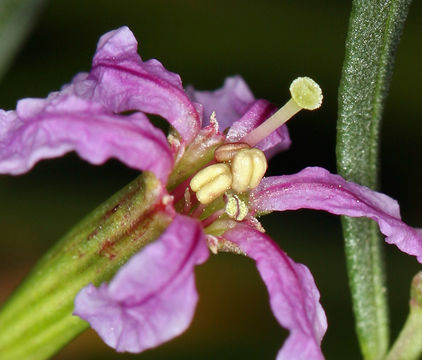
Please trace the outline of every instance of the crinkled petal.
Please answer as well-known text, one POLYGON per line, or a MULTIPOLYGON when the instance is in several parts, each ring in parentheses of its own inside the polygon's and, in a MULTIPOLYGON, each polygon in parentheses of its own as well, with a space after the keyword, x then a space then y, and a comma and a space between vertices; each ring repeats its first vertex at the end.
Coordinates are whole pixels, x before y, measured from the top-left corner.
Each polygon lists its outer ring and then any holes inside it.
POLYGON ((291 259, 266 235, 246 226, 238 226, 222 235, 225 239, 235 243, 251 258, 255 260, 259 272, 268 290, 271 308, 280 325, 289 330, 290 334, 277 356, 277 360, 310 360, 323 359, 320 344, 327 328, 327 320, 323 309, 319 301, 320 295, 309 269, 304 265, 296 263, 291 259))
MULTIPOLYGON (((143 62, 137 51, 137 42, 131 31, 125 26, 101 36, 93 62, 93 67, 88 80, 95 85, 91 87, 93 100, 100 102, 108 109, 114 112, 122 112, 134 110, 159 115, 168 121, 179 133, 185 142, 189 142, 195 137, 201 126, 201 121, 194 105, 189 99, 184 90, 179 76, 165 69, 160 62, 154 59, 143 62)), ((83 87, 86 95, 86 81, 83 87)))
MULTIPOLYGON (((187 91, 193 101, 203 104, 204 120, 208 122, 212 112, 215 111, 220 130, 223 132, 226 128, 230 128, 227 135, 227 140, 231 142, 237 142, 255 128, 271 116, 277 109, 275 106, 264 100, 256 100, 248 86, 240 76, 234 76, 226 79, 222 88, 212 91, 197 91, 192 86, 188 87, 187 91)), ((265 152, 268 158, 278 152, 286 150, 290 147, 291 142, 287 128, 287 126, 282 126, 265 139, 256 146, 265 152)))
POLYGON ((136 113, 129 116, 121 116, 108 113, 99 105, 71 95, 64 95, 60 93, 53 93, 46 99, 25 99, 18 102, 16 111, 0 111, 0 173, 18 174, 26 172, 38 161, 42 159, 57 157, 74 150, 84 159, 94 164, 100 164, 113 157, 118 159, 127 165, 136 169, 152 171, 164 183, 173 166, 173 158, 165 136, 162 131, 152 126, 144 115, 140 113, 136 113))
POLYGON ((345 215, 353 217, 367 217, 377 222, 381 231, 386 237, 386 242, 395 245, 404 252, 416 256, 418 261, 422 263, 422 235, 420 231, 408 226, 401 221, 399 206, 396 201, 385 195, 374 191, 366 187, 350 182, 345 181, 341 176, 332 174, 323 168, 311 167, 303 170, 297 174, 277 177, 264 178, 261 183, 252 193, 250 199, 250 207, 257 212, 279 210, 277 211, 294 210, 303 208, 323 210, 338 215, 345 215))
POLYGON ((255 100, 254 96, 245 81, 239 76, 227 77, 222 88, 212 91, 196 91, 192 85, 187 88, 187 92, 192 100, 203 105, 204 117, 204 125, 208 125, 211 114, 215 111, 219 126, 221 132, 222 131, 229 127, 243 115, 255 100))
POLYGON ((204 262, 208 256, 208 251, 201 227, 197 221, 181 215, 177 215, 174 221, 160 238, 137 254, 125 265, 121 268, 109 285, 102 284, 98 289, 91 284, 84 288, 76 297, 74 314, 88 321, 107 344, 118 351, 141 352, 146 349, 157 346, 179 335, 186 330, 192 320, 198 297, 195 286, 194 275, 194 266, 204 262))

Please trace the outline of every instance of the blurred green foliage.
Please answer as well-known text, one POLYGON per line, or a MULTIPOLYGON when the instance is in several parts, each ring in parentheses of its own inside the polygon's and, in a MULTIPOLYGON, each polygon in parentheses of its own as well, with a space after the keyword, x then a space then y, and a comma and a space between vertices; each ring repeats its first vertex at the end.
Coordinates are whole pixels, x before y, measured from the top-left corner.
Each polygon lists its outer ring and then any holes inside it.
MULTIPOLYGON (((169 69, 180 74, 185 84, 193 84, 200 89, 219 88, 227 75, 240 74, 246 79, 256 96, 266 98, 281 106, 287 99, 289 82, 299 75, 309 75, 319 82, 324 91, 324 105, 318 112, 299 114, 289 126, 293 144, 290 151, 278 155, 270 165, 272 175, 296 172, 306 166, 319 165, 335 171, 335 138, 337 94, 350 6, 348 2, 313 0, 293 1, 190 0, 120 1, 50 1, 13 65, 0 84, 0 108, 14 108, 17 100, 24 97, 43 97, 70 80, 77 72, 88 71, 98 37, 105 32, 122 25, 129 25, 140 43, 139 52, 144 59, 157 58, 169 69)), ((200 302, 193 324, 186 334, 163 346, 140 355, 118 354, 108 348, 91 332, 86 333, 58 355, 56 359, 215 359, 273 359, 285 335, 271 315, 265 290, 251 261, 231 255, 216 256, 197 271, 200 302)), ((100 167, 90 166, 71 154, 64 158, 40 163, 28 174, 19 177, 1 176, 0 181, 0 302, 10 293, 41 254, 83 216, 136 176, 136 172, 112 161, 100 167)), ((422 226, 422 190, 419 186, 422 148, 419 103, 422 74, 419 70, 422 2, 413 2, 400 46, 389 98, 386 105, 381 148, 381 189, 401 202, 403 219, 415 226, 422 226)), ((359 359, 348 290, 339 218, 307 210, 293 213, 274 214, 262 219, 268 232, 292 258, 309 266, 315 277, 328 318, 329 328, 323 346, 327 358, 359 359)), ((387 269, 392 315, 392 336, 396 335, 406 316, 410 280, 419 267, 416 260, 402 254, 394 247, 386 246, 387 269)))
POLYGON ((45 1, 46 0, 22 0, 18 1, 14 0, 1 0, 0 3, 0 79, 7 70, 15 55, 28 34, 31 30, 33 25, 36 20, 45 1))

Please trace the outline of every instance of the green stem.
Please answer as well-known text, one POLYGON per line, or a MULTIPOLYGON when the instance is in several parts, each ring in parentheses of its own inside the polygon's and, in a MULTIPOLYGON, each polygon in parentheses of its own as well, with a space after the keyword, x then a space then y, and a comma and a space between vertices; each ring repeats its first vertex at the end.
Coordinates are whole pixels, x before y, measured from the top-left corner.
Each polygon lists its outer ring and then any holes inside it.
POLYGON ((63 346, 88 327, 86 322, 72 315, 74 298, 81 288, 90 283, 97 285, 110 279, 113 275, 133 254, 160 235, 170 223, 172 215, 162 203, 162 191, 160 183, 152 174, 145 173, 100 206, 75 227, 45 255, 0 311, 0 356, 2 360, 23 359, 28 360, 45 359, 51 356, 63 346))
POLYGON ((405 324, 398 338, 394 344, 390 352, 386 358, 386 360, 414 360, 419 359, 422 354, 422 272, 420 272, 413 278, 411 289, 410 312, 405 324))
MULTIPOLYGON (((395 52, 411 0, 354 0, 353 3, 346 46, 346 52, 339 92, 339 110, 337 148, 337 158, 338 172, 347 179, 373 188, 377 186, 380 120, 391 76, 395 52)), ((388 347, 389 337, 385 280, 379 234, 375 226, 371 221, 360 219, 352 219, 346 217, 342 219, 347 264, 358 338, 365 359, 383 359, 388 347)))

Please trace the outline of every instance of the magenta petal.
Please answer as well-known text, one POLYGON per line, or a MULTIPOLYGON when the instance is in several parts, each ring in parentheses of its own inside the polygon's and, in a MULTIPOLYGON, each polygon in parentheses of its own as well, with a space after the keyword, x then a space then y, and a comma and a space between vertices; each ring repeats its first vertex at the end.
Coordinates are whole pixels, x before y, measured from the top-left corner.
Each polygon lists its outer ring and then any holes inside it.
POLYGON ((114 157, 133 168, 152 171, 164 183, 173 165, 173 158, 164 134, 158 129, 152 126, 144 115, 140 113, 133 114, 129 116, 120 116, 107 113, 101 106, 74 96, 63 95, 62 93, 53 93, 46 99, 25 99, 18 102, 16 111, 7 112, 0 110, 0 173, 18 174, 26 172, 38 161, 42 159, 57 157, 74 150, 84 159, 95 164, 103 163, 109 158, 114 157))
POLYGON ((396 201, 387 196, 355 183, 345 181, 341 176, 332 174, 322 168, 313 167, 307 168, 296 174, 284 176, 264 178, 261 183, 252 193, 250 199, 250 204, 253 210, 257 212, 277 210, 279 211, 292 210, 303 208, 323 210, 334 214, 355 217, 367 217, 377 222, 381 231, 386 237, 386 242, 394 244, 401 250, 406 253, 417 256, 418 261, 422 264, 422 235, 420 231, 408 226, 401 221, 399 206, 396 201))
POLYGON ((157 346, 179 335, 186 330, 192 320, 198 297, 195 286, 194 275, 194 266, 204 262, 208 256, 208 251, 202 230, 198 222, 185 216, 178 215, 163 235, 156 241, 145 248, 120 269, 109 285, 103 284, 98 288, 88 284, 76 297, 74 314, 88 321, 107 344, 118 351, 141 352, 146 349, 157 346))
POLYGON ((245 113, 250 106, 255 100, 254 96, 245 81, 239 76, 235 76, 226 78, 223 87, 214 91, 200 91, 196 90, 191 86, 187 87, 187 92, 192 100, 203 105, 204 117, 204 125, 208 125, 211 114, 215 111, 220 130, 222 132, 229 127, 245 113))
MULTIPOLYGON (((220 130, 223 132, 226 128, 230 128, 227 135, 227 141, 232 142, 237 142, 255 128, 271 116, 277 109, 276 107, 265 100, 255 100, 254 96, 245 82, 240 76, 234 76, 226 79, 222 88, 212 91, 197 91, 192 87, 188 87, 187 91, 193 101, 197 102, 203 105, 204 117, 204 124, 208 124, 211 113, 215 111, 220 130)), ((258 144, 257 147, 266 153, 268 158, 280 151, 287 150, 290 146, 291 142, 288 131, 286 126, 282 126, 258 144)))
POLYGON ((235 243, 251 258, 255 260, 259 272, 268 290, 270 298, 270 304, 274 315, 280 324, 289 330, 290 334, 277 356, 277 360, 310 360, 323 359, 320 344, 327 328, 327 323, 324 311, 319 302, 319 293, 309 269, 305 265, 294 263, 268 236, 246 226, 238 226, 222 235, 226 239, 235 243))
POLYGON ((137 110, 162 116, 177 130, 186 142, 190 142, 195 136, 201 127, 200 118, 193 103, 189 99, 184 90, 179 76, 166 70, 159 61, 155 59, 143 62, 137 52, 137 42, 131 31, 126 27, 121 27, 102 36, 98 43, 97 50, 93 60, 93 68, 90 75, 96 83, 93 95, 95 101, 101 102, 105 107, 114 112, 123 112, 133 110, 137 110))

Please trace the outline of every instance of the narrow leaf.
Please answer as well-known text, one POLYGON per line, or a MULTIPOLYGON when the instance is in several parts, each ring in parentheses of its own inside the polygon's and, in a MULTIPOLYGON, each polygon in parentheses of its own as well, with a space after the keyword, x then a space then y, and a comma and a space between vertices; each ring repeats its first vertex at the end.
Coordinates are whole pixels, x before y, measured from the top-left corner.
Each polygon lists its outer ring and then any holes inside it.
MULTIPOLYGON (((353 3, 346 46, 346 52, 339 92, 339 109, 337 145, 338 172, 347 179, 373 188, 377 187, 377 171, 378 167, 380 120, 390 81, 396 49, 411 0, 354 0, 353 3)), ((388 316, 382 257, 378 230, 373 222, 361 219, 353 219, 345 217, 342 221, 350 285, 356 322, 356 327, 361 349, 365 359, 379 359, 383 357, 388 347, 389 336, 388 325, 388 316)))

